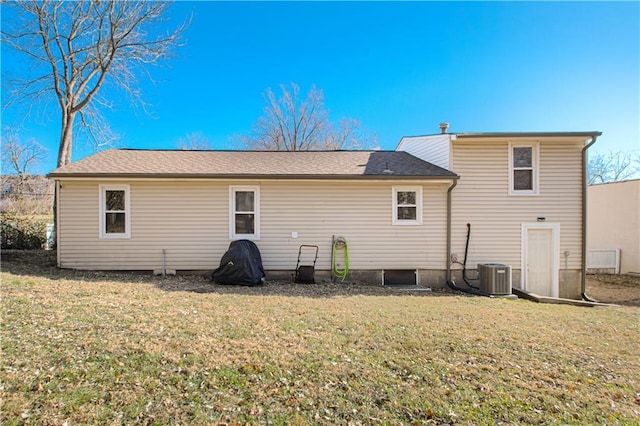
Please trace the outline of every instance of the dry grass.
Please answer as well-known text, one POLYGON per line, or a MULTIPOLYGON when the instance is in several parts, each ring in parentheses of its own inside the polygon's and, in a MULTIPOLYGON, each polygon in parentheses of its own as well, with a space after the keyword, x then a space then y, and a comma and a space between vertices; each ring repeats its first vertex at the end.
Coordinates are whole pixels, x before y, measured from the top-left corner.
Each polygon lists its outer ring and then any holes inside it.
POLYGON ((640 308, 632 306, 612 308, 585 308, 444 294, 405 294, 382 288, 351 285, 311 285, 271 284, 258 288, 213 286, 200 277, 153 277, 125 274, 57 270, 48 255, 9 253, 2 263, 2 320, 1 423, 8 424, 314 424, 637 424, 640 417, 640 308))

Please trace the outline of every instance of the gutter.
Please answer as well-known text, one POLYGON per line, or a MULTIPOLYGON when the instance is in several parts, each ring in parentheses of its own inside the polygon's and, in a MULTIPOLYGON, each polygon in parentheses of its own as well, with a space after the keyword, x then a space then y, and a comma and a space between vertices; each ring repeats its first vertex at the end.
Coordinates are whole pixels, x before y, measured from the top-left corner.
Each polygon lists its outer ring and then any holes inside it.
POLYGON ((457 183, 457 179, 455 179, 447 191, 447 212, 446 235, 446 282, 451 281, 451 263, 450 259, 451 247, 451 235, 452 213, 452 190, 456 187, 457 183))
POLYGON ((481 138, 559 138, 564 138, 573 137, 578 138, 599 136, 601 132, 588 131, 578 132, 569 131, 567 132, 496 132, 474 133, 457 133, 458 138, 462 139, 481 138))
POLYGON ((47 175, 48 178, 55 179, 168 179, 182 180, 187 179, 237 180, 239 179, 246 180, 350 180, 373 181, 377 180, 386 181, 411 180, 448 180, 452 178, 457 178, 455 174, 450 172, 446 174, 439 175, 377 174, 355 175, 357 174, 341 175, 293 174, 226 174, 204 173, 89 173, 62 173, 52 172, 47 175))
POLYGON ((587 150, 596 142, 597 138, 601 133, 591 135, 591 141, 582 150, 582 256, 581 291, 581 296, 583 300, 590 302, 597 302, 586 295, 587 248, 587 197, 588 175, 588 165, 587 150))

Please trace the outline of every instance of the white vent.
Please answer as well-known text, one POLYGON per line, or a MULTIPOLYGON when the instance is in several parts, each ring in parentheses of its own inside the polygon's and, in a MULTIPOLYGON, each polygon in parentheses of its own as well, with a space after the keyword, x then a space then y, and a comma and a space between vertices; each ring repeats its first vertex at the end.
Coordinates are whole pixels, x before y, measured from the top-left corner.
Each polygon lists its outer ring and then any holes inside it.
POLYGON ((620 249, 590 249, 587 253, 587 268, 588 272, 605 273, 609 273, 620 274, 620 249))
POLYGON ((507 265, 492 263, 486 264, 478 264, 478 268, 480 281, 480 289, 486 293, 498 295, 501 294, 512 294, 511 273, 511 267, 507 265))

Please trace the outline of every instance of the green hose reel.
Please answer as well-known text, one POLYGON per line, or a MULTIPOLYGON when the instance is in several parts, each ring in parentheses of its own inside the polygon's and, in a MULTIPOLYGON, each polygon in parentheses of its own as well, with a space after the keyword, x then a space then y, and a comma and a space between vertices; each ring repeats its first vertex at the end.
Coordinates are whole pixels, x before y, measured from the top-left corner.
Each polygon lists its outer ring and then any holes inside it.
POLYGON ((332 254, 332 272, 335 277, 340 278, 343 282, 346 277, 348 273, 349 267, 349 258, 348 247, 345 237, 338 237, 333 239, 332 254), (342 259, 342 269, 339 265, 339 260, 342 259))

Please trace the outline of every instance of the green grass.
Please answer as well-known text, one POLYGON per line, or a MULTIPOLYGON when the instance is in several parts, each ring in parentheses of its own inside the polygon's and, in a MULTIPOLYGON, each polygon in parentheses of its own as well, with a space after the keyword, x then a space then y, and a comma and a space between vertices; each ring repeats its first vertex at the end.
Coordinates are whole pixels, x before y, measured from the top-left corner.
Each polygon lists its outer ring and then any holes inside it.
POLYGON ((157 278, 132 275, 62 271, 46 266, 31 270, 15 263, 3 263, 1 315, 2 319, 1 424, 240 424, 638 424, 640 417, 640 307, 585 308, 453 295, 401 294, 384 289, 355 286, 272 284, 259 288, 212 287, 200 277, 157 278))

